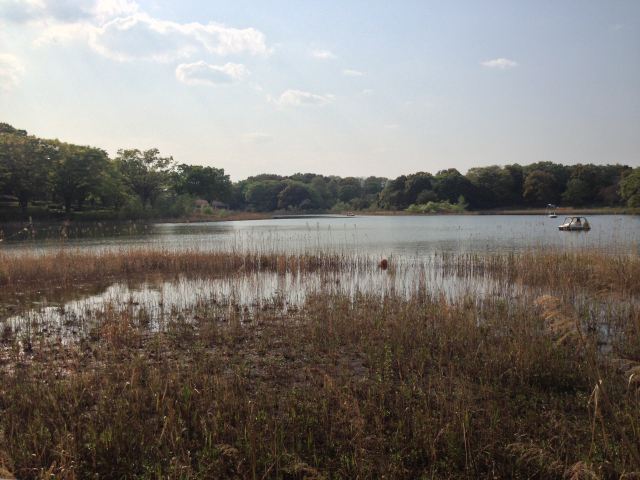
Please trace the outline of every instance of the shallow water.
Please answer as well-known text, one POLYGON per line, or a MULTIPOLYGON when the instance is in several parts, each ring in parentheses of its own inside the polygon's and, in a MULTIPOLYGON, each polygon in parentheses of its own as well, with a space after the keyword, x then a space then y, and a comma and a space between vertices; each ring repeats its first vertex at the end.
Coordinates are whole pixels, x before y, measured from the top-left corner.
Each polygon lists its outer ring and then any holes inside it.
POLYGON ((519 297, 526 292, 517 286, 501 284, 483 276, 460 277, 445 275, 431 261, 436 253, 515 252, 533 248, 577 249, 594 248, 608 252, 637 252, 640 244, 640 216, 591 216, 592 231, 586 232, 559 232, 556 227, 563 219, 552 219, 542 216, 370 216, 342 218, 329 217, 187 224, 155 224, 143 229, 132 229, 130 234, 88 235, 73 239, 45 239, 3 242, 0 251, 11 254, 54 251, 61 248, 83 250, 158 248, 173 250, 211 250, 285 252, 341 252, 370 258, 369 267, 338 272, 325 272, 283 275, 271 272, 232 275, 222 278, 197 278, 187 275, 174 279, 149 278, 136 282, 83 286, 72 292, 54 291, 2 300, 16 307, 13 313, 0 314, 0 326, 9 327, 16 334, 56 336, 69 340, 82 335, 99 323, 108 309, 127 311, 138 321, 144 321, 150 330, 161 330, 166 322, 181 312, 193 316, 195 310, 203 306, 213 306, 223 313, 225 309, 254 309, 275 308, 282 313, 301 307, 310 294, 344 294, 354 298, 357 294, 410 295, 418 294, 444 296, 449 300, 471 299, 482 301, 488 298, 505 299, 519 297), (385 272, 375 268, 377 258, 390 257, 392 268, 385 272))
POLYGON ((138 282, 116 282, 96 292, 67 301, 51 300, 44 294, 28 308, 0 321, 11 328, 15 334, 56 336, 65 341, 84 335, 101 323, 107 312, 116 313, 127 312, 135 323, 142 321, 150 331, 162 330, 178 316, 192 317, 200 309, 215 310, 224 318, 232 310, 242 310, 249 319, 255 310, 273 310, 282 315, 298 310, 311 295, 329 296, 338 294, 354 298, 359 295, 399 295, 407 298, 414 295, 442 296, 451 301, 467 298, 481 299, 517 295, 520 289, 499 284, 486 277, 461 278, 444 275, 426 263, 405 268, 398 272, 367 269, 342 272, 320 272, 296 274, 291 273, 259 272, 211 278, 181 276, 170 280, 159 278, 138 282))

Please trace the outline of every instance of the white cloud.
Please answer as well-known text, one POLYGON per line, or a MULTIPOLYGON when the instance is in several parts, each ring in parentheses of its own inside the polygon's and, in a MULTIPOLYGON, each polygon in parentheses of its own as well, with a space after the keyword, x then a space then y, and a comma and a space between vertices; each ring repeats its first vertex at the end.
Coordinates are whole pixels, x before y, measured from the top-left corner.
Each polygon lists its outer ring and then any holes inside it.
POLYGON ((482 66, 490 68, 495 68, 504 70, 505 69, 509 69, 518 66, 518 63, 512 60, 505 58, 498 58, 480 62, 482 66))
POLYGON ((182 23, 158 19, 142 11, 138 3, 132 0, 0 0, 0 19, 16 22, 26 22, 38 32, 36 45, 65 41, 78 40, 86 42, 97 53, 116 61, 135 61, 140 60, 166 62, 189 57, 199 51, 222 56, 235 54, 268 55, 271 51, 266 44, 265 34, 254 28, 234 28, 213 22, 205 23, 196 22, 182 23))
POLYGON ((335 54, 328 50, 315 50, 311 53, 314 58, 325 60, 330 60, 335 59, 337 58, 335 54))
POLYGON ((345 76, 357 77, 362 76, 365 74, 363 72, 353 69, 345 69, 344 68, 343 73, 345 76))
POLYGON ((331 103, 335 100, 335 95, 327 94, 322 95, 293 89, 289 89, 282 93, 279 97, 275 98, 269 97, 269 101, 281 107, 319 106, 322 106, 331 103))
POLYGON ((146 14, 138 14, 130 16, 115 18, 102 26, 90 30, 89 44, 94 51, 108 58, 118 61, 130 61, 143 60, 161 62, 167 62, 188 57, 196 52, 197 48, 181 30, 180 25, 173 22, 154 19, 146 14))
POLYGON ((65 24, 50 28, 40 39, 40 43, 56 40, 67 40, 76 36, 85 37, 93 50, 106 57, 118 61, 134 61, 141 60, 161 62, 167 62, 189 57, 202 50, 212 54, 223 56, 234 54, 265 55, 271 53, 267 47, 264 34, 254 28, 238 29, 214 23, 181 23, 156 19, 145 13, 138 13, 133 15, 114 18, 100 26, 84 23, 65 24))
POLYGON ((220 66, 208 64, 203 61, 187 64, 180 64, 176 69, 176 76, 179 81, 187 85, 197 85, 212 86, 228 84, 244 79, 249 75, 249 71, 243 64, 228 63, 224 65, 220 66))
POLYGON ((24 68, 17 58, 10 54, 0 53, 0 91, 9 91, 18 85, 24 72, 24 68))
POLYGON ((93 14, 98 19, 107 19, 125 15, 132 15, 140 12, 140 8, 138 4, 131 0, 97 0, 93 8, 93 14))

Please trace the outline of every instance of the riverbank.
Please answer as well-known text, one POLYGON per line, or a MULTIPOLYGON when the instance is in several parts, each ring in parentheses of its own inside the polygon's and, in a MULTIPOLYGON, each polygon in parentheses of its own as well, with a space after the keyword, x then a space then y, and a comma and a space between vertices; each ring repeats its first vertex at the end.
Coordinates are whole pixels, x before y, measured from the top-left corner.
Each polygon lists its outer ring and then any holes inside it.
MULTIPOLYGON (((409 212, 405 210, 359 210, 335 212, 331 211, 310 213, 303 211, 293 213, 289 212, 254 212, 221 210, 209 215, 203 214, 192 215, 187 217, 128 220, 86 220, 42 219, 18 221, 0 221, 0 230, 13 231, 21 230, 30 225, 34 225, 38 227, 80 225, 139 225, 159 223, 197 223, 231 221, 262 220, 316 216, 352 216, 387 216, 407 216, 424 215, 428 216, 441 215, 548 215, 547 209, 503 209, 479 210, 450 213, 423 213, 409 212)), ((555 210, 558 217, 570 215, 640 215, 640 209, 623 207, 615 208, 580 208, 562 207, 555 210)))
MULTIPOLYGON (((390 211, 386 210, 366 211, 353 211, 358 215, 387 216, 431 215, 544 215, 548 215, 548 210, 541 208, 521 208, 519 209, 500 209, 476 210, 452 213, 419 213, 404 211, 390 211)), ((560 207, 555 210, 558 217, 572 215, 640 215, 640 209, 627 207, 610 207, 584 208, 560 207)))

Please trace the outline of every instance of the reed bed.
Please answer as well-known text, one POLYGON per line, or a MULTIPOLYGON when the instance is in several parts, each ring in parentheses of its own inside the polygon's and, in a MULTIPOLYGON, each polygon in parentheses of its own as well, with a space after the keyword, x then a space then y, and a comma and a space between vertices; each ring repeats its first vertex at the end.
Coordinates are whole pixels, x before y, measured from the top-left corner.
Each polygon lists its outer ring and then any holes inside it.
POLYGON ((532 286, 543 286, 560 291, 565 291, 570 288, 591 292, 617 293, 624 295, 640 295, 640 257, 637 253, 621 254, 609 254, 593 249, 578 251, 536 249, 518 253, 500 254, 483 253, 479 254, 437 254, 435 263, 446 272, 460 276, 477 275, 487 275, 496 279, 532 286))
POLYGON ((507 305, 499 301, 484 301, 480 322, 475 303, 453 305, 438 297, 361 296, 354 298, 316 294, 298 312, 284 315, 276 308, 246 311, 203 304, 191 311, 176 312, 162 333, 149 335, 142 316, 107 308, 91 338, 66 347, 55 342, 35 341, 28 355, 15 348, 8 350, 0 374, 0 465, 20 478, 408 478, 565 478, 617 477, 640 469, 628 447, 640 441, 640 395, 633 382, 612 363, 589 355, 590 340, 570 335, 556 305, 547 299, 536 305, 507 305), (597 393, 594 389, 593 368, 600 374, 597 393), (606 387, 608 402, 601 399, 606 387))
MULTIPOLYGON (((611 311, 620 330, 606 350, 600 348, 601 331, 585 322, 586 309, 571 302, 576 292, 597 291, 607 285, 608 294, 623 290, 633 299, 635 267, 614 276, 622 264, 592 255, 582 257, 591 275, 569 276, 561 284, 558 269, 544 281, 560 287, 555 295, 484 296, 472 292, 456 299, 421 288, 408 295, 390 291, 347 294, 328 286, 307 293, 304 303, 294 308, 274 296, 272 303, 239 306, 232 291, 227 298, 202 298, 195 304, 166 312, 161 329, 149 328, 153 313, 140 306, 106 303, 94 316, 87 334, 68 344, 51 335, 32 332, 0 339, 0 474, 20 478, 247 478, 251 479, 450 478, 634 478, 640 474, 640 313, 636 307, 611 311)), ((29 268, 13 265, 14 276, 28 285, 37 283, 38 271, 51 282, 153 271, 170 275, 191 267, 198 273, 223 275, 268 269, 305 275, 314 271, 378 270, 376 261, 354 257, 203 254, 147 251, 133 254, 62 255, 62 270, 56 273, 54 256, 24 257, 29 268)), ((462 276, 482 275, 540 286, 543 270, 560 256, 533 252, 520 256, 441 256, 428 264, 462 276), (539 274, 519 274, 520 268, 535 269, 539 274)), ((400 276, 400 267, 385 272, 400 276)))
POLYGON ((297 254, 220 252, 192 250, 182 251, 146 249, 90 252, 61 250, 40 255, 36 254, 0 255, 0 287, 5 291, 25 291, 43 288, 54 284, 58 286, 71 286, 75 284, 102 281, 106 279, 124 279, 135 276, 159 274, 168 276, 180 274, 189 275, 217 276, 258 271, 288 272, 327 271, 337 271, 349 268, 376 268, 376 263, 368 258, 359 256, 323 253, 317 254, 297 254))

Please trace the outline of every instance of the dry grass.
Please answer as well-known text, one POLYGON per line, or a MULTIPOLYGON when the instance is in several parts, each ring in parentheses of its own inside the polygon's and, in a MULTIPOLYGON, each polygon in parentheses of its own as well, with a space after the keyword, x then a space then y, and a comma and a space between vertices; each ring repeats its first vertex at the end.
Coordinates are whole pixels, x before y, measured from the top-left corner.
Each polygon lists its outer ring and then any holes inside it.
POLYGON ((480 274, 530 286, 543 286, 558 292, 565 292, 569 289, 578 289, 594 293, 614 293, 622 295, 640 295, 640 254, 609 254, 596 250, 574 251, 548 250, 531 250, 523 253, 499 254, 443 254, 438 257, 438 264, 447 271, 460 275, 480 274))
POLYGON ((64 250, 40 255, 30 253, 14 255, 0 254, 0 287, 5 291, 22 291, 37 290, 52 285, 65 286, 111 279, 123 279, 144 275, 162 274, 167 276, 180 274, 191 275, 216 276, 259 271, 289 272, 334 271, 347 268, 364 267, 374 268, 376 266, 364 258, 346 256, 337 254, 302 254, 288 255, 272 253, 241 253, 231 252, 177 251, 145 249, 141 250, 93 252, 71 251, 64 250))
MULTIPOLYGON (((640 360, 640 321, 626 325, 623 337, 609 355, 597 350, 597 332, 583 328, 579 310, 567 305, 564 297, 521 298, 469 297, 452 302, 439 295, 335 294, 320 291, 310 295, 302 308, 285 311, 276 304, 247 310, 230 303, 210 302, 172 313, 161 333, 150 333, 145 313, 106 305, 87 338, 66 346, 47 336, 31 337, 29 352, 16 342, 6 344, 0 367, 0 466, 20 478, 279 478, 617 478, 640 471, 633 449, 640 441, 640 390, 634 379, 640 360)), ((308 268, 350 268, 350 261, 329 262, 316 260, 308 268)), ((495 262, 487 274, 508 275, 512 264, 495 262)), ((278 261, 267 257, 264 268, 278 268, 278 261)), ((604 264, 590 269, 610 278, 604 264)), ((193 264, 185 259, 166 272, 193 264)), ((135 268, 156 264, 152 256, 135 268)), ((110 267, 114 275, 125 267, 110 267)), ((582 279, 570 286, 580 290, 582 279)))

